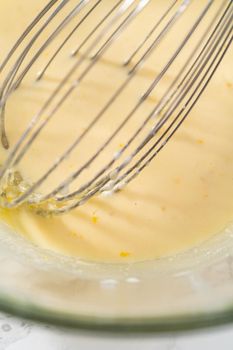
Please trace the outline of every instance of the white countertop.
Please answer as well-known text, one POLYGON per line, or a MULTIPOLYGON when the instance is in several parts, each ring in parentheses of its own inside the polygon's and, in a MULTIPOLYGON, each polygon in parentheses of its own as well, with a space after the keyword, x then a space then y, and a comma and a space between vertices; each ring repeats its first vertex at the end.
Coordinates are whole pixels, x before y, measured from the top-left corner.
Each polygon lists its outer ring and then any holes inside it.
POLYGON ((115 337, 97 336, 87 332, 80 333, 63 330, 50 326, 37 325, 33 323, 22 320, 16 319, 11 316, 0 314, 0 350, 74 350, 78 349, 83 350, 170 350, 204 350, 208 349, 215 350, 233 350, 233 327, 216 328, 211 330, 180 335, 175 335, 159 337, 136 337, 124 338, 119 336, 115 337))

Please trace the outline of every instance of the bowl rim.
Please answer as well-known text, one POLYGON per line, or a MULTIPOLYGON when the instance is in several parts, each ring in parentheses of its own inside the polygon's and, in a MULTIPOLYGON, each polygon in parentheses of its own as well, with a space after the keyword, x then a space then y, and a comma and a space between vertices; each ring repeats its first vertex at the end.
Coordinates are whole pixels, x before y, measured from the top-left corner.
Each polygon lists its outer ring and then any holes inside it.
POLYGON ((223 309, 216 311, 194 313, 192 314, 175 314, 171 316, 157 317, 118 317, 114 318, 110 317, 89 316, 80 314, 73 315, 68 313, 51 310, 45 307, 39 306, 35 304, 6 295, 0 292, 0 311, 5 312, 13 316, 35 322, 47 324, 54 326, 65 328, 105 333, 138 334, 182 332, 202 329, 225 325, 233 323, 233 303, 223 309))

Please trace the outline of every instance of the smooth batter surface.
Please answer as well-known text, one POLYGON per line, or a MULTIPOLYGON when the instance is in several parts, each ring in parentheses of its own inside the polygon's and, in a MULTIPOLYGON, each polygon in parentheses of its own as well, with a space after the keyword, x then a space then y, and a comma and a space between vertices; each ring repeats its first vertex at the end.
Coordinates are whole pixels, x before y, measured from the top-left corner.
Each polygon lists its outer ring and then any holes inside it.
MULTIPOLYGON (((224 229, 233 219, 233 107, 232 103, 233 91, 232 62, 233 54, 230 50, 208 88, 197 105, 176 135, 146 170, 123 191, 106 198, 96 197, 83 206, 63 216, 47 218, 42 218, 24 207, 8 211, 1 209, 0 216, 21 234, 28 238, 41 247, 64 254, 95 261, 113 262, 138 261, 157 258, 173 254, 197 245, 224 229)), ((127 32, 126 37, 114 47, 110 51, 84 83, 77 94, 73 95, 34 144, 20 166, 20 170, 26 178, 35 180, 48 168, 51 163, 87 125, 103 104, 111 96, 126 74, 123 68, 119 68, 118 62, 127 57, 131 37, 133 48, 136 44, 133 39, 146 34, 135 26, 127 32)), ((158 55, 151 58, 145 68, 123 96, 112 108, 106 116, 61 169, 48 179, 42 190, 53 187, 93 153, 96 148, 116 126, 126 112, 130 110, 153 77, 159 71, 177 43, 172 35, 158 55)), ((63 56, 51 69, 42 81, 35 87, 30 79, 13 95, 9 103, 6 126, 10 144, 14 144, 32 116, 51 92, 59 78, 62 70, 66 71, 71 65, 70 59, 63 56)), ((43 0, 33 0, 16 1, 14 6, 9 2, 0 0, 0 54, 2 58, 31 18, 47 2, 43 0)), ((100 160, 100 164, 116 151, 120 149, 139 122, 144 119, 168 84, 180 63, 175 66, 166 76, 156 90, 140 110, 132 121, 112 143, 100 160)), ((167 1, 152 1, 146 13, 148 19, 144 24, 150 28, 152 16, 161 14, 167 1)), ((180 25, 180 33, 185 32, 185 26, 200 9, 201 1, 196 1, 180 25)), ((40 61, 31 73, 31 77, 39 71, 44 64, 40 61)), ((67 47, 67 53, 77 45, 77 37, 67 47)), ((111 1, 104 1, 101 6, 110 6, 111 1)), ((88 25, 80 29, 82 33, 89 30, 88 25)), ((91 168, 82 176, 88 178, 91 168)), ((1 157, 4 158, 6 152, 1 151, 1 157)))

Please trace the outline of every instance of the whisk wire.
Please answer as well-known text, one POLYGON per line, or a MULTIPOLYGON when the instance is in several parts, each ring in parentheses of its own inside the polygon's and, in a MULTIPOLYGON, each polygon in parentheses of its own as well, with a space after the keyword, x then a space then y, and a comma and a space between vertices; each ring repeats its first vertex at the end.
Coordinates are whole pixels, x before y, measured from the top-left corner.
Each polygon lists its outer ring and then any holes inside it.
MULTIPOLYGON (((74 149, 86 135, 94 126, 125 88, 133 78, 136 73, 136 68, 134 74, 130 74, 120 87, 114 94, 88 127, 85 130, 76 140, 71 146, 53 165, 44 175, 44 176, 32 185, 32 187, 16 200, 20 202, 34 191, 61 163, 74 149)), ((22 158, 26 152, 28 148, 39 134, 48 121, 54 114, 55 111, 60 107, 60 103, 63 103, 71 92, 75 89, 76 85, 72 85, 63 98, 56 106, 44 121, 31 138, 25 145, 22 150, 20 154, 16 159, 13 164, 13 166, 16 166, 22 158)), ((185 8, 189 3, 190 1, 185 0, 182 4, 186 6, 179 7, 179 8, 169 21, 169 25, 166 24, 154 41, 158 45, 162 39, 168 32, 171 25, 175 23, 175 22, 183 12, 185 8)), ((76 179, 88 165, 90 165, 97 156, 94 155, 88 163, 83 166, 74 174, 71 177, 72 180, 76 179)), ((93 60, 79 77, 77 80, 79 83, 96 62, 93 60)), ((138 14, 139 7, 136 7, 127 17, 127 21, 134 16, 138 14)), ((43 201, 49 198, 51 196, 47 196, 40 199, 43 201)), ((156 45, 154 44, 152 49, 156 49, 156 45)), ((144 2, 143 5, 145 6, 148 2, 144 2)), ((96 56, 95 60, 96 59, 100 56, 96 56)), ((64 188, 61 185, 60 189, 64 188)), ((103 150, 104 146, 100 149, 103 150)), ((150 54, 152 51, 150 48, 150 54)), ((105 144, 109 144, 110 141, 105 144)), ((139 8, 142 9, 142 6, 139 8)), ((117 28, 121 28, 120 26, 117 28)))
MULTIPOLYGON (((72 191, 62 195, 63 190, 68 187, 97 159, 135 114, 151 94, 190 41, 209 11, 215 0, 207 0, 199 14, 175 50, 135 104, 120 123, 89 159, 47 194, 35 194, 38 189, 55 170, 65 161, 113 104, 123 93, 152 54, 160 45, 193 1, 189 0, 183 0, 174 13, 169 15, 178 4, 178 0, 173 0, 141 41, 127 58, 123 60, 122 64, 129 69, 124 80, 100 110, 94 117, 86 128, 41 177, 28 187, 25 191, 9 202, 5 201, 4 205, 10 208, 18 205, 26 201, 32 204, 45 206, 47 211, 51 211, 56 214, 64 213, 81 205, 98 193, 107 193, 121 189, 140 174, 166 145, 187 118, 206 88, 226 53, 232 41, 232 30, 233 5, 231 0, 224 0, 221 4, 196 45, 162 96, 152 109, 150 113, 129 138, 123 147, 104 164, 93 177, 72 191), (146 127, 150 120, 156 120, 152 127, 124 160, 120 159, 146 127), (116 162, 120 162, 114 169, 113 166, 116 162), (158 33, 152 38, 159 28, 158 33), (148 45, 150 38, 152 42, 148 45), (132 65, 130 64, 138 57, 132 65)), ((151 0, 122 0, 116 2, 98 22, 71 53, 74 57, 86 44, 90 43, 39 110, 32 118, 29 124, 10 151, 8 157, 0 170, 0 175, 3 180, 10 168, 15 169, 26 155, 28 150, 47 124, 75 90, 80 87, 81 83, 105 54, 136 18, 149 4, 151 0), (85 68, 74 78, 76 72, 89 57, 90 61, 85 68)), ((9 71, 1 87, 0 105, 1 109, 1 131, 3 137, 5 132, 4 122, 5 114, 5 106, 10 96, 23 80, 33 66, 36 61, 61 32, 88 4, 91 0, 81 0, 69 12, 56 27, 47 39, 24 67, 20 70, 24 61, 31 50, 35 41, 70 0, 62 0, 32 37, 9 71)), ((98 0, 91 3, 90 7, 57 48, 37 77, 38 80, 42 79, 52 63, 68 41, 78 29, 89 17, 103 0, 98 0)), ((58 1, 54 0, 48 3, 30 24, 7 55, 0 67, 0 72, 5 69, 14 54, 41 19, 48 13, 58 1)))

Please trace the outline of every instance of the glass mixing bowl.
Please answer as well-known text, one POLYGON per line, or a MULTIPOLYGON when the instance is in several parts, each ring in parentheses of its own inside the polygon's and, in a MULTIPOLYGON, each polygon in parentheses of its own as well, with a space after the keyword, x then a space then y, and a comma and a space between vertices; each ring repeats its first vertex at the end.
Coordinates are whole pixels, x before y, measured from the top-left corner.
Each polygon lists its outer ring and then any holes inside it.
POLYGON ((0 229, 0 309, 19 316, 64 326, 105 331, 168 331, 189 329, 220 324, 233 320, 233 227, 228 227, 224 232, 197 248, 171 258, 148 262, 132 264, 117 265, 90 263, 60 256, 47 251, 42 251, 13 232, 2 223, 0 229))
MULTIPOLYGON (((38 248, 15 233, 6 224, 0 223, 0 309, 22 317, 69 327, 106 331, 137 332, 158 332, 191 329, 225 323, 233 320, 233 225, 229 225, 223 232, 199 247, 173 257, 147 262, 131 264, 109 264, 91 263, 75 259, 60 256, 38 248)), ((12 31, 15 26, 9 26, 12 31)), ((18 37, 17 26, 15 29, 18 37)))

